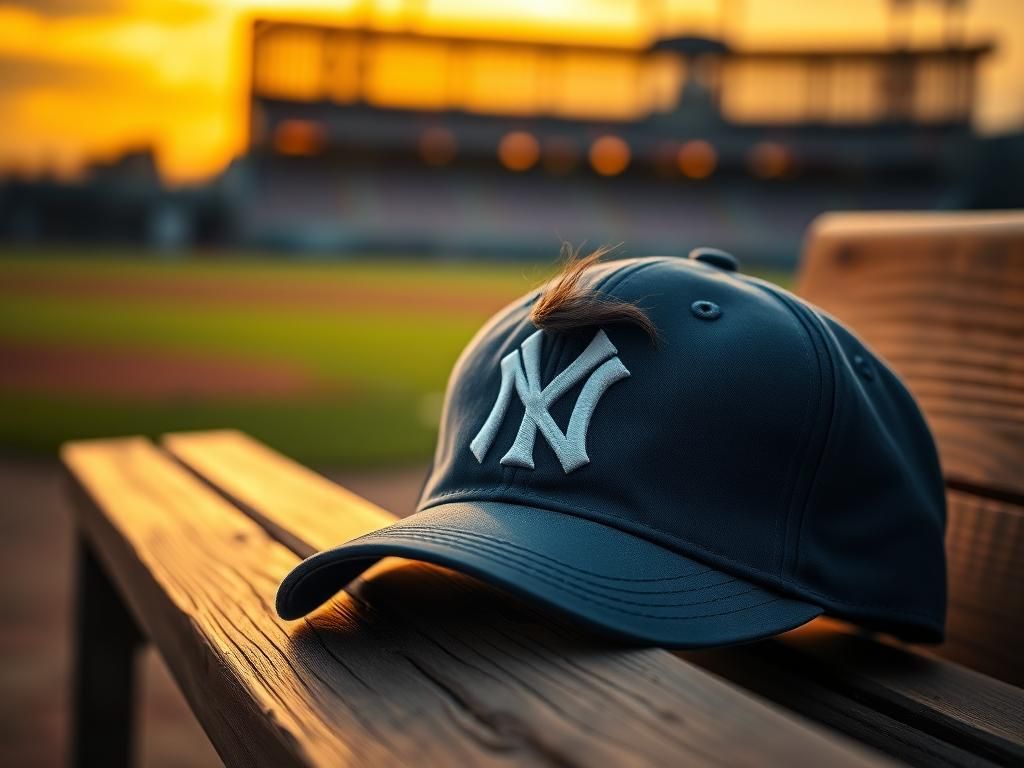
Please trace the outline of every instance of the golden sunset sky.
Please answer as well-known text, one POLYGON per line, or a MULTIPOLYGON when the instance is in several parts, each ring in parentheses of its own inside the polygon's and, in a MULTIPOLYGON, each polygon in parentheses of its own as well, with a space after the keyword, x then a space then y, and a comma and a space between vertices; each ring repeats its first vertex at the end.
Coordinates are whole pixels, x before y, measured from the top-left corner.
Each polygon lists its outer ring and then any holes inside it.
MULTIPOLYGON (((0 169, 71 174, 90 158, 116 155, 127 147, 155 146, 164 176, 173 181, 197 180, 217 172, 244 147, 248 23, 254 16, 299 17, 398 29, 507 38, 572 40, 630 46, 643 45, 660 31, 714 34, 720 29, 724 1, 726 31, 735 46, 775 47, 885 45, 890 34, 890 0, 517 0, 513 2, 458 0, 288 0, 25 0, 13 3, 0 0, 0 169)), ((999 48, 982 70, 976 122, 983 133, 1024 127, 1024 0, 967 0, 965 32, 969 41, 994 40, 999 48)), ((942 40, 941 0, 919 0, 910 18, 911 43, 936 44, 942 40)))

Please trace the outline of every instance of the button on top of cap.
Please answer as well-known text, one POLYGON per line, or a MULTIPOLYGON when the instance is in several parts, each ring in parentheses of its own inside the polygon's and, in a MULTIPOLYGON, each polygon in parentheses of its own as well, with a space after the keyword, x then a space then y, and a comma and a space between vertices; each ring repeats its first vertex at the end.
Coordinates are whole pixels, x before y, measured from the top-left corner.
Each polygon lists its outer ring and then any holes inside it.
POLYGON ((731 254, 719 249, 708 247, 699 247, 692 250, 689 254, 689 258, 724 270, 734 272, 739 270, 739 261, 731 254))

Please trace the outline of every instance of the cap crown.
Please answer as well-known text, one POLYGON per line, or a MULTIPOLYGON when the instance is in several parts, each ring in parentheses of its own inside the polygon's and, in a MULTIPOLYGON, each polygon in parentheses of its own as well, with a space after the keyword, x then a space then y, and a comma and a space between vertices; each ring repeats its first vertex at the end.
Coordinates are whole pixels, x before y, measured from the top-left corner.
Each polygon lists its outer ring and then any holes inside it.
POLYGON ((821 606, 831 613, 912 639, 940 640, 945 615, 944 490, 934 444, 915 402, 897 377, 837 321, 776 286, 699 262, 672 258, 645 258, 607 263, 586 271, 582 284, 643 307, 660 332, 657 344, 634 326, 610 326, 556 334, 540 332, 528 319, 537 291, 505 308, 482 329, 459 358, 449 384, 434 465, 423 492, 420 509, 449 501, 494 500, 540 507, 621 528, 733 574, 821 606))

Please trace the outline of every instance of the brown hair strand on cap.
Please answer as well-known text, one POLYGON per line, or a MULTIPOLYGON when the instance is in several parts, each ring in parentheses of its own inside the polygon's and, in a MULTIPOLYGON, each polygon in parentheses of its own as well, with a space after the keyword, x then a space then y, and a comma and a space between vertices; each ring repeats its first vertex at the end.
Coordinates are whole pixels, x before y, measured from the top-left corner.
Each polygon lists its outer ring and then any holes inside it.
POLYGON ((579 256, 579 250, 566 243, 561 247, 565 263, 561 271, 548 284, 532 308, 530 319, 534 325, 546 331, 558 333, 590 327, 614 324, 629 324, 639 327, 656 343, 658 337, 657 328, 642 308, 629 302, 610 296, 592 288, 581 286, 581 279, 587 270, 613 249, 603 246, 584 257, 579 256))

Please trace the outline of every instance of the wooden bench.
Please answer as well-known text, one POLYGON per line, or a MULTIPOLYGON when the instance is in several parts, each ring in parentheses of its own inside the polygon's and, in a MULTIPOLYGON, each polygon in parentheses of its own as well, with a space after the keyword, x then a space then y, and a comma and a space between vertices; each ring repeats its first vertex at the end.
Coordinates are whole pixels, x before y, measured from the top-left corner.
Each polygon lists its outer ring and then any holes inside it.
POLYGON ((322 610, 295 624, 278 620, 271 607, 278 581, 303 556, 391 522, 391 514, 236 431, 168 435, 157 445, 143 438, 71 443, 64 448, 79 535, 79 559, 74 758, 79 765, 125 766, 132 755, 133 652, 145 639, 158 648, 220 755, 229 765, 422 765, 609 764, 868 765, 902 761, 918 765, 1024 765, 1024 691, 1020 690, 1021 582, 1012 566, 1020 558, 1021 480, 1012 470, 1024 456, 1019 405, 1024 286, 1021 221, 1011 222, 1007 249, 994 244, 1003 224, 976 220, 969 240, 986 244, 954 251, 947 264, 895 237, 895 252, 874 249, 908 221, 873 221, 868 241, 844 219, 826 219, 812 231, 800 290, 851 323, 902 371, 926 409, 938 436, 950 486, 951 640, 930 654, 825 619, 770 641, 743 647, 684 653, 613 646, 465 576, 422 564, 385 560, 322 610), (977 260, 991 264, 995 295, 978 283, 977 260), (968 288, 982 304, 976 315, 957 304, 968 288), (943 338, 942 325, 961 329, 964 343, 943 338))

